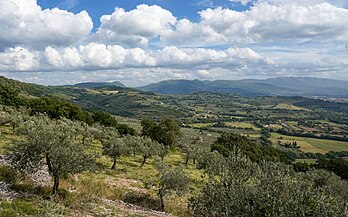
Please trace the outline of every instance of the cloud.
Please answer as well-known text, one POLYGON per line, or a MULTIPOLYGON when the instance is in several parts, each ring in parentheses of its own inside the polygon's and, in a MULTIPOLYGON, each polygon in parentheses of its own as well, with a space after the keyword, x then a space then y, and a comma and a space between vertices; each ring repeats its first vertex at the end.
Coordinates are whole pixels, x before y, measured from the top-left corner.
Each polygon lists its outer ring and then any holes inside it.
POLYGON ((28 50, 24 48, 20 47, 14 47, 16 48, 11 48, 7 50, 3 53, 0 53, 0 71, 23 71, 36 69, 39 65, 39 53, 37 52, 31 52, 28 50))
POLYGON ((213 9, 207 9, 199 12, 201 19, 197 24, 187 20, 179 20, 176 24, 174 29, 171 29, 161 34, 161 40, 168 44, 178 44, 184 46, 207 46, 228 44, 241 43, 264 43, 268 42, 281 41, 293 43, 297 43, 302 40, 320 42, 332 40, 348 41, 348 27, 345 22, 348 18, 348 9, 342 8, 326 3, 306 5, 302 5, 295 3, 280 3, 276 4, 265 1, 261 1, 252 6, 249 10, 241 12, 229 9, 224 9, 220 7, 213 9))
POLYGON ((83 40, 90 32, 93 27, 92 21, 87 12, 83 11, 77 14, 55 8, 42 10, 35 0, 0 0, 0 49, 18 46, 22 46, 34 48, 44 48, 49 45, 62 46, 68 46, 83 40))
MULTIPOLYGON (((197 22, 187 19, 178 19, 169 11, 158 6, 140 5, 129 12, 117 7, 112 14, 102 16, 100 26, 95 33, 91 33, 93 23, 86 11, 76 14, 58 9, 44 10, 40 8, 35 0, 0 0, 0 74, 31 82, 53 84, 75 83, 81 81, 104 80, 120 80, 132 85, 137 85, 167 79, 212 79, 263 78, 278 76, 314 76, 347 79, 348 57, 347 51, 348 37, 348 27, 345 22, 348 17, 348 9, 343 8, 341 0, 266 0, 254 1, 252 6, 246 11, 238 11, 221 7, 199 11, 200 18, 197 22)), ((244 4, 251 1, 237 0, 244 4)))
POLYGON ((274 64, 270 58, 261 56, 249 48, 231 48, 224 50, 218 50, 199 48, 178 48, 173 46, 153 51, 139 48, 127 48, 117 45, 108 45, 97 43, 91 43, 86 45, 81 45, 78 47, 54 48, 49 46, 42 52, 33 50, 33 51, 20 47, 9 49, 4 52, 0 53, 0 71, 67 71, 90 70, 122 69, 129 68, 163 68, 186 69, 208 69, 216 67, 229 68, 233 68, 248 65, 261 65, 274 64))
POLYGON ((192 48, 180 49, 176 47, 166 47, 155 54, 158 65, 159 66, 178 68, 185 68, 189 67, 198 68, 204 67, 205 68, 212 68, 217 66, 224 67, 228 68, 232 66, 232 68, 237 67, 241 65, 258 64, 272 64, 273 62, 271 59, 263 57, 258 54, 254 51, 248 48, 231 48, 224 50, 218 50, 198 48, 192 48))
POLYGON ((172 28, 170 27, 176 23, 176 19, 171 12, 156 5, 150 6, 144 4, 142 5, 138 5, 137 8, 128 12, 121 8, 116 8, 114 12, 110 15, 105 15, 100 18, 101 25, 96 33, 92 38, 97 41, 110 44, 116 44, 131 47, 135 47, 139 46, 143 47, 147 46, 150 40, 155 38, 172 28))

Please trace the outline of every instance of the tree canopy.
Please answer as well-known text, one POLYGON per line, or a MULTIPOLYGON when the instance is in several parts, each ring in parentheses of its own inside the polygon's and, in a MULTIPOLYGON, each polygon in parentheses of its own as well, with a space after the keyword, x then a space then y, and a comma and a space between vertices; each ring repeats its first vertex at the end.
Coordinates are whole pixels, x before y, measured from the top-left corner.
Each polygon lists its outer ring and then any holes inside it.
POLYGON ((72 122, 66 119, 58 120, 52 120, 46 116, 40 116, 31 119, 24 123, 21 130, 24 139, 15 143, 10 150, 12 154, 12 164, 22 171, 35 171, 41 168, 40 164, 44 163, 47 167, 50 174, 54 178, 53 194, 57 195, 61 178, 66 178, 68 174, 75 174, 89 169, 93 166, 95 158, 92 154, 87 153, 88 147, 74 140, 76 131, 72 122))
POLYGON ((147 136, 156 141, 166 146, 170 147, 176 144, 178 140, 181 136, 181 132, 179 124, 173 119, 168 117, 166 117, 161 119, 159 123, 155 122, 154 120, 148 119, 142 121, 141 124, 143 128, 142 130, 142 134, 143 136, 147 136))

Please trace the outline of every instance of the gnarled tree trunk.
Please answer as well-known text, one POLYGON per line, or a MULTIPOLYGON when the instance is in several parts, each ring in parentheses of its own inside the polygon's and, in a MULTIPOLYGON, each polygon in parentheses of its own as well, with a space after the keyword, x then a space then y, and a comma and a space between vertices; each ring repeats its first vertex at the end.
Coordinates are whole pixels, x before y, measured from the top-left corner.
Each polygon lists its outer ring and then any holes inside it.
POLYGON ((117 158, 113 158, 113 164, 111 168, 112 170, 116 169, 116 164, 117 158))

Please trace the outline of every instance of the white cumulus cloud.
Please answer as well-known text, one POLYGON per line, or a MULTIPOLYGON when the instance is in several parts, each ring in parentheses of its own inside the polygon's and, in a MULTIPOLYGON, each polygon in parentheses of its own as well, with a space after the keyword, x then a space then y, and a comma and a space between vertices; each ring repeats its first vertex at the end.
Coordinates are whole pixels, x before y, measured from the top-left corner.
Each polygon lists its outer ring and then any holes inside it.
POLYGON ((16 48, 11 48, 2 53, 0 53, 0 70, 3 71, 23 71, 32 70, 38 67, 39 67, 39 52, 31 52, 25 48, 21 47, 14 47, 16 48))
POLYGON ((144 4, 142 5, 138 5, 135 9, 128 12, 121 8, 116 8, 114 12, 110 15, 105 15, 100 18, 101 25, 93 38, 101 42, 112 44, 117 44, 130 47, 143 46, 141 47, 147 46, 150 40, 157 37, 163 33, 171 29, 171 25, 175 25, 176 19, 171 12, 156 5, 150 6, 144 4))
POLYGON ((230 48, 223 50, 218 50, 202 48, 178 48, 173 46, 153 51, 139 48, 125 48, 119 45, 107 45, 99 43, 91 43, 75 47, 57 48, 49 46, 42 52, 33 50, 29 50, 21 47, 12 48, 0 53, 0 71, 16 71, 63 71, 94 70, 137 68, 172 68, 181 69, 185 68, 190 69, 207 69, 216 67, 229 68, 238 67, 246 65, 261 65, 274 64, 270 58, 261 56, 250 48, 230 48))
POLYGON ((84 39, 90 32, 93 27, 92 21, 87 12, 83 11, 77 14, 55 8, 42 10, 38 5, 36 0, 0 0, 0 49, 9 47, 22 46, 36 48, 44 48, 50 45, 60 45, 65 46, 74 44, 84 39))
POLYGON ((161 35, 161 40, 168 44, 177 44, 187 46, 202 46, 241 43, 260 43, 278 41, 282 41, 289 42, 291 39, 295 44, 299 40, 305 40, 318 42, 332 40, 348 40, 348 25, 345 24, 348 17, 348 9, 338 7, 328 3, 301 5, 297 3, 272 3, 265 1, 261 1, 253 6, 248 10, 242 12, 220 7, 213 9, 207 9, 199 12, 201 19, 197 24, 187 20, 182 20, 178 21, 174 29, 168 30, 161 35))

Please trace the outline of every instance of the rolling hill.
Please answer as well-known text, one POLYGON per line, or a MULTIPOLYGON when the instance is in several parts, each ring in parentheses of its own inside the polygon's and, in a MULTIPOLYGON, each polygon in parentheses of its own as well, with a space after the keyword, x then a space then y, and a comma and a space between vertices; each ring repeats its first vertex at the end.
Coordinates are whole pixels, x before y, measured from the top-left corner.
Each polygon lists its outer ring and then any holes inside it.
POLYGON ((88 88, 92 88, 109 87, 126 87, 125 85, 118 81, 113 81, 115 82, 90 82, 80 83, 73 85, 76 87, 88 88))
POLYGON ((204 91, 226 93, 232 93, 247 97, 262 96, 312 96, 335 97, 348 97, 348 81, 344 81, 318 78, 304 77, 284 77, 280 78, 273 78, 262 80, 253 79, 239 80, 218 80, 212 81, 202 80, 168 80, 152 84, 137 88, 144 91, 148 91, 156 93, 169 94, 189 94, 204 91))

